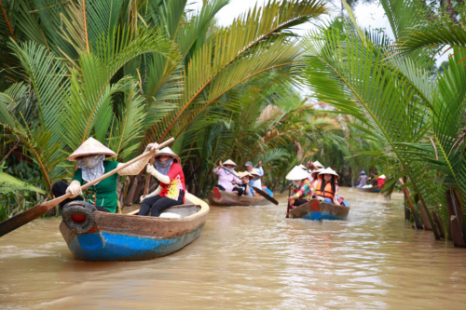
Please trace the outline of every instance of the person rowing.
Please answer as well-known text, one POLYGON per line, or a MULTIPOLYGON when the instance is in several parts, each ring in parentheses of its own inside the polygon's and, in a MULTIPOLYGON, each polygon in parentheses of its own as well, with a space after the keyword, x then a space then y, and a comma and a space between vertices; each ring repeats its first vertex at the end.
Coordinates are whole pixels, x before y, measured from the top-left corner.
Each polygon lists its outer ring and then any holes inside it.
POLYGON ((181 159, 172 151, 170 147, 165 147, 154 155, 155 163, 155 167, 149 163, 147 166, 147 171, 159 181, 159 185, 156 190, 144 197, 141 197, 142 204, 138 215, 143 216, 148 216, 150 211, 150 216, 159 217, 162 211, 170 207, 183 204, 185 201, 186 188, 185 187, 185 177, 181 165, 181 159))
POLYGON ((384 174, 376 178, 377 186, 379 186, 380 189, 383 189, 386 181, 386 177, 384 174))
POLYGON ((360 188, 361 188, 367 185, 367 182, 368 178, 366 174, 365 175, 365 171, 361 171, 359 178, 357 187, 360 188))
POLYGON ((212 171, 219 176, 218 183, 217 187, 214 187, 213 189, 216 195, 219 195, 218 190, 232 192, 236 192, 239 197, 243 194, 243 189, 233 185, 236 184, 240 184, 243 182, 236 176, 236 172, 234 170, 237 166, 230 158, 222 164, 220 161, 219 166, 212 171))
POLYGON ((292 181, 291 196, 288 197, 288 201, 290 202, 292 206, 299 206, 309 201, 313 198, 314 193, 314 189, 311 183, 309 178, 309 174, 305 171, 299 166, 295 166, 288 174, 285 179, 292 181))
POLYGON ((312 162, 310 159, 307 163, 307 167, 303 165, 300 165, 301 168, 309 172, 309 177, 312 184, 314 184, 314 182, 316 179, 315 175, 314 177, 313 175, 313 171, 320 170, 324 169, 323 165, 318 161, 312 162))
MULTIPOLYGON (((74 152, 68 158, 69 161, 76 161, 78 168, 74 173, 73 179, 69 186, 65 181, 59 181, 53 184, 52 188, 52 192, 55 197, 59 197, 68 193, 72 194, 72 198, 67 199, 59 204, 62 208, 71 201, 83 201, 81 186, 96 179, 123 164, 117 161, 107 161, 108 158, 116 157, 117 154, 92 137, 90 137, 74 152)), ((107 178, 90 187, 86 190, 87 196, 87 202, 94 206, 98 211, 116 213, 118 206, 117 184, 118 178, 117 173, 107 178)), ((118 175, 137 175, 145 166, 149 162, 149 157, 145 157, 118 172, 118 175)), ((145 152, 154 150, 159 145, 156 143, 151 143, 146 146, 145 152)))

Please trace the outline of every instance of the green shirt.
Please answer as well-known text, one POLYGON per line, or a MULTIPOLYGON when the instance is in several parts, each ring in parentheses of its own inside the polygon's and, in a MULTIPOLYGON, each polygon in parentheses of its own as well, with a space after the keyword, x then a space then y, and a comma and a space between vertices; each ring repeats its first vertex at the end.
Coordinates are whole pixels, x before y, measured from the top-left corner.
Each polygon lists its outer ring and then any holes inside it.
MULTIPOLYGON (((96 185, 94 185, 86 189, 88 199, 86 200, 93 205, 103 207, 109 210, 110 212, 115 213, 117 209, 118 199, 117 190, 117 186, 118 174, 116 173, 111 176, 103 180, 96 185)), ((113 161, 104 161, 104 172, 106 173, 116 168, 119 162, 113 161)), ((82 179, 82 170, 78 168, 75 172, 73 180, 77 180, 83 185, 88 183, 82 179)))

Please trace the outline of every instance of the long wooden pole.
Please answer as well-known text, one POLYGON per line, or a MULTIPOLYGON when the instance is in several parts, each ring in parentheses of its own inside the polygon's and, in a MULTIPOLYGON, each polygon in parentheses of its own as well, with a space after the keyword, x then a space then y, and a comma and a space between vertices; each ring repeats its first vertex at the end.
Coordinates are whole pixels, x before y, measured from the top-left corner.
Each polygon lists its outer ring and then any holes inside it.
MULTIPOLYGON (((286 218, 289 218, 289 214, 291 206, 291 202, 288 200, 287 210, 286 214, 286 218)), ((291 187, 292 187, 290 184, 289 189, 287 200, 291 195, 291 187)))
MULTIPOLYGON (((72 194, 69 193, 35 206, 1 223, 0 224, 0 237, 12 231, 37 218, 41 216, 54 207, 63 201, 69 198, 72 198, 72 194)), ((176 139, 171 138, 166 141, 158 146, 154 151, 146 152, 140 155, 126 163, 121 165, 115 169, 86 184, 81 187, 82 190, 84 190, 95 184, 116 173, 134 163, 140 160, 149 156, 153 156, 156 150, 165 146, 171 143, 176 139)))

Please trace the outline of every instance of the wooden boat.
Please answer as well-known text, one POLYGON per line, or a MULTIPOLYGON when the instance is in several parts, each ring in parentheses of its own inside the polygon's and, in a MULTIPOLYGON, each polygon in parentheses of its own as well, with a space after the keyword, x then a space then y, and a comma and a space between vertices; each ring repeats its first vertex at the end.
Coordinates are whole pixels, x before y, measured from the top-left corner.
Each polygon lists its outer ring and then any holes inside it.
POLYGON ((340 206, 330 203, 321 202, 316 199, 312 199, 312 200, 290 211, 290 218, 299 218, 311 220, 342 220, 346 219, 350 210, 350 207, 340 206))
POLYGON ((252 197, 248 196, 239 196, 235 193, 224 191, 219 192, 221 198, 216 197, 213 190, 209 192, 207 197, 210 204, 220 206, 241 206, 260 205, 269 204, 270 202, 265 198, 261 196, 256 196, 252 197))
POLYGON ((380 187, 376 185, 376 186, 371 187, 367 188, 359 188, 357 189, 361 192, 372 192, 377 193, 381 191, 381 188, 380 187))
POLYGON ((181 218, 170 218, 143 216, 137 216, 137 210, 128 214, 117 214, 95 211, 95 221, 91 230, 83 234, 78 234, 67 227, 62 220, 60 230, 75 259, 86 261, 121 261, 144 260, 168 255, 181 249, 195 240, 200 234, 206 221, 209 210, 208 204, 195 196, 187 193, 185 204, 166 209, 164 213, 168 212, 179 214, 181 218))

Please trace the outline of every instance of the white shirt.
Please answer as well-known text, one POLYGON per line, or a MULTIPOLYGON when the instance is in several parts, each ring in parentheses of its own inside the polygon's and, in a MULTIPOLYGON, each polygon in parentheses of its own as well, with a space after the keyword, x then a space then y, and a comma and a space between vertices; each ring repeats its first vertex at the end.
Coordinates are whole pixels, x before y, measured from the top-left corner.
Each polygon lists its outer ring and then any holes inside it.
MULTIPOLYGON (((261 166, 257 168, 253 168, 254 171, 256 172, 262 177, 264 174, 263 168, 261 166)), ((254 186, 260 189, 261 190, 262 190, 261 179, 257 179, 259 180, 254 180, 254 186)))

